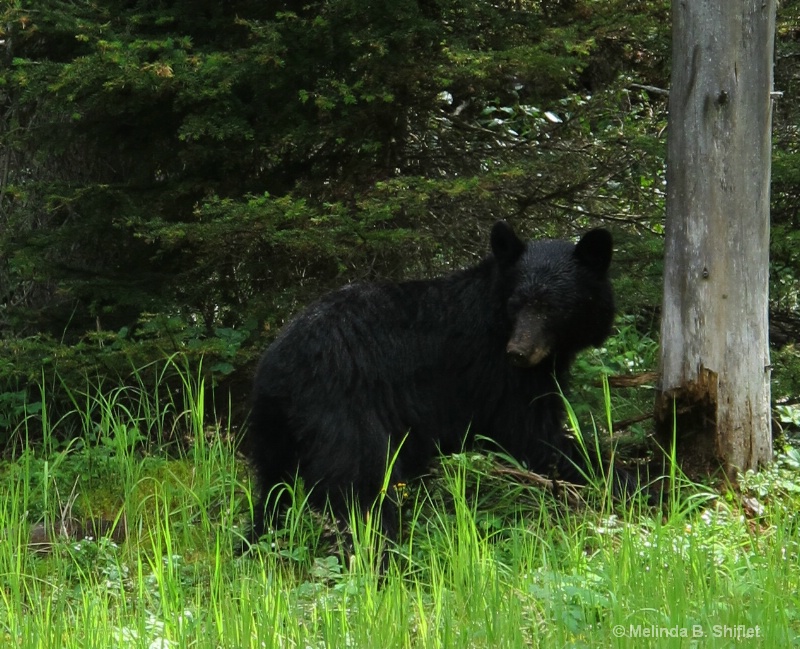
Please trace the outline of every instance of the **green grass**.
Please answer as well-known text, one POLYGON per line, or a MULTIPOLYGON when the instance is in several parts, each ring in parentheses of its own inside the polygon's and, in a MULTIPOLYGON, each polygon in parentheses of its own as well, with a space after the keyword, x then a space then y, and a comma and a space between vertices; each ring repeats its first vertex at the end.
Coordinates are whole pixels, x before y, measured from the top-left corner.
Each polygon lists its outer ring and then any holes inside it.
POLYGON ((686 484, 672 493, 665 514, 639 506, 620 508, 599 493, 596 506, 577 508, 566 504, 483 455, 467 453, 445 458, 432 479, 410 486, 403 502, 406 530, 402 545, 387 548, 388 567, 381 573, 380 544, 370 519, 353 518, 353 553, 342 559, 321 516, 306 511, 301 487, 288 526, 245 555, 236 555, 252 504, 248 471, 236 453, 231 431, 204 427, 202 380, 186 378, 180 403, 155 404, 140 388, 85 388, 73 401, 82 426, 69 443, 58 442, 59 421, 45 422, 45 440, 28 445, 23 424, 15 452, 0 465, 0 647, 36 648, 307 647, 789 647, 800 632, 799 455, 790 449, 770 472, 746 478, 750 500, 718 497, 686 484), (119 530, 112 537, 79 539, 75 529, 93 518, 119 530), (145 440, 176 425, 188 440, 175 450, 145 440), (46 531, 45 545, 33 546, 30 539, 46 531))

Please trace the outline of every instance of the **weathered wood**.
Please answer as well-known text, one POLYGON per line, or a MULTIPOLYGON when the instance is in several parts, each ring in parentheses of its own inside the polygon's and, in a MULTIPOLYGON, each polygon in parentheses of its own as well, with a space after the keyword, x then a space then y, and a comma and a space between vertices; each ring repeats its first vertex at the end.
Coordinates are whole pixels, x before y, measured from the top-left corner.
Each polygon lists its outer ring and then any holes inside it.
POLYGON ((768 312, 769 196, 772 69, 775 18, 775 0, 674 0, 672 78, 669 103, 667 170, 667 212, 664 293, 661 333, 661 391, 657 401, 657 416, 664 441, 672 439, 672 408, 685 414, 677 418, 678 453, 707 469, 721 465, 732 480, 739 470, 755 469, 771 459, 768 312))

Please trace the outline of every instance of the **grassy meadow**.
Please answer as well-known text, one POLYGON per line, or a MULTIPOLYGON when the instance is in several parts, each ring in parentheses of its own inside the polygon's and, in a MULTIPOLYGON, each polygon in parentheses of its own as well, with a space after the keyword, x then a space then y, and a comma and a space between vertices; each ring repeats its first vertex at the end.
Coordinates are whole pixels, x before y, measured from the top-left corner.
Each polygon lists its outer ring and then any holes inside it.
POLYGON ((589 504, 567 502, 489 456, 469 453, 444 458, 430 479, 408 486, 404 494, 405 533, 401 544, 383 548, 368 519, 354 518, 352 541, 342 553, 324 518, 305 509, 301 486, 285 526, 243 555, 240 551, 252 508, 250 474, 236 450, 236 435, 219 425, 207 427, 203 381, 184 374, 182 389, 164 401, 137 385, 110 388, 101 384, 68 393, 74 406, 71 416, 48 422, 47 392, 16 429, 13 448, 0 464, 0 647, 27 649, 101 649, 396 647, 787 647, 800 644, 800 454, 789 447, 770 471, 745 478, 745 495, 720 495, 675 478, 661 509, 612 503, 600 485, 584 494, 589 504), (34 421, 39 435, 34 443, 29 439, 34 421))

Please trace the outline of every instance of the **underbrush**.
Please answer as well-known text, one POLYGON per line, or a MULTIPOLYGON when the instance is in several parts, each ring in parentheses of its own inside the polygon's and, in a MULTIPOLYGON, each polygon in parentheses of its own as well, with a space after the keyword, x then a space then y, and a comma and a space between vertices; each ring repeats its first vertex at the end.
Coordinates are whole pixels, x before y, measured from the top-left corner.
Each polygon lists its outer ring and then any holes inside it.
POLYGON ((659 508, 632 501, 624 505, 609 499, 602 477, 583 491, 557 490, 503 458, 468 452, 444 458, 428 479, 405 486, 400 494, 405 529, 400 544, 384 544, 372 524, 377 516, 351 518, 352 535, 343 542, 325 516, 307 510, 302 484, 293 489, 295 504, 284 525, 241 554, 252 509, 250 474, 237 453, 235 436, 229 430, 204 426, 202 381, 187 377, 180 400, 169 405, 185 442, 163 446, 145 436, 160 408, 133 407, 139 394, 88 387, 74 401, 85 427, 68 442, 59 442, 58 422, 45 422, 43 443, 26 445, 24 424, 17 432, 20 443, 0 467, 0 646, 25 648, 316 647, 572 647, 640 646, 667 647, 791 646, 800 631, 800 569, 797 521, 800 508, 800 456, 789 447, 769 471, 743 477, 744 494, 715 494, 674 476, 659 508))

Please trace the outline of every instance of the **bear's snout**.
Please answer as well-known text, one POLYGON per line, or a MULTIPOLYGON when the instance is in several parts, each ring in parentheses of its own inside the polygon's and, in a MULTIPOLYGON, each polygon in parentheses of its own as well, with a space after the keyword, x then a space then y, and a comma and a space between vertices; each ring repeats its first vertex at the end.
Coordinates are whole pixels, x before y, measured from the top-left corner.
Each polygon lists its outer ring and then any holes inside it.
POLYGON ((533 367, 546 358, 549 353, 549 348, 544 348, 540 347, 532 349, 523 349, 514 345, 513 343, 509 343, 506 352, 506 357, 509 363, 515 367, 526 368, 533 367))
POLYGON ((545 319, 534 309, 527 307, 521 310, 516 319, 511 337, 506 346, 506 357, 509 363, 517 367, 527 368, 534 367, 546 358, 551 352, 550 336, 547 335, 545 319))

